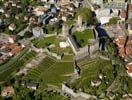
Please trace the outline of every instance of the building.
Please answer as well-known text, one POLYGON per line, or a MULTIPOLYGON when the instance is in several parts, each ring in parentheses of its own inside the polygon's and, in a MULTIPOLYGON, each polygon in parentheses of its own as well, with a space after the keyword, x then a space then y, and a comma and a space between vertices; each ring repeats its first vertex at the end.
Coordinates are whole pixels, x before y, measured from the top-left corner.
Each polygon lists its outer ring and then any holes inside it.
POLYGON ((69 35, 69 30, 68 25, 64 24, 63 23, 62 29, 62 33, 65 38, 69 35))
POLYGON ((37 26, 38 27, 33 28, 32 31, 34 36, 36 37, 40 37, 45 35, 42 28, 37 26))
POLYGON ((126 10, 122 10, 121 9, 120 14, 121 21, 125 21, 126 20, 127 14, 126 10))
POLYGON ((110 9, 105 8, 103 9, 97 9, 95 12, 98 20, 103 26, 103 24, 107 24, 109 22, 110 18, 112 18, 110 11, 110 9))
POLYGON ((16 28, 15 23, 14 25, 13 23, 9 25, 8 29, 12 31, 14 31, 16 28))
POLYGON ((115 9, 122 10, 120 9, 126 10, 127 8, 127 2, 126 4, 125 0, 108 0, 108 3, 104 4, 104 8, 115 9))
POLYGON ((34 8, 33 12, 34 11, 33 13, 37 16, 43 15, 45 11, 47 11, 49 9, 43 6, 37 6, 39 7, 34 8))
POLYGON ((29 83, 27 83, 27 88, 34 89, 32 90, 37 90, 37 89, 39 85, 39 84, 31 82, 29 83))
POLYGON ((82 19, 83 19, 81 15, 78 16, 78 21, 77 21, 79 29, 80 28, 82 28, 82 19))
POLYGON ((97 79, 98 80, 91 81, 91 86, 96 87, 97 87, 101 84, 101 80, 97 79))
POLYGON ((128 24, 127 28, 130 36, 131 34, 132 36, 132 18, 130 19, 128 19, 128 23, 127 26, 128 24))
POLYGON ((45 17, 42 22, 44 24, 48 24, 50 20, 51 18, 52 20, 52 16, 49 15, 45 17))
POLYGON ((103 0, 91 0, 91 2, 92 4, 103 5, 103 0))
POLYGON ((4 87, 1 92, 1 96, 6 97, 12 97, 15 93, 15 92, 12 86, 6 86, 8 87, 4 87))
POLYGON ((128 63, 126 66, 127 70, 127 74, 132 77, 132 62, 128 63))

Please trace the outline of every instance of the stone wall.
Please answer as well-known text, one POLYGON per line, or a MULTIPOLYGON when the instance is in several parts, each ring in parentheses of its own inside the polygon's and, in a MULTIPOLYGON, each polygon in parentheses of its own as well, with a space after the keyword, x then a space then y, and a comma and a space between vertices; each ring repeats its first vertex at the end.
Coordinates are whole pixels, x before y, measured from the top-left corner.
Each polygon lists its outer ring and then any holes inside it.
POLYGON ((86 99, 88 99, 92 98, 96 99, 96 96, 90 95, 83 92, 79 92, 77 93, 73 91, 74 90, 68 87, 64 84, 62 84, 62 91, 66 92, 66 93, 71 95, 76 98, 78 97, 82 97, 86 99))

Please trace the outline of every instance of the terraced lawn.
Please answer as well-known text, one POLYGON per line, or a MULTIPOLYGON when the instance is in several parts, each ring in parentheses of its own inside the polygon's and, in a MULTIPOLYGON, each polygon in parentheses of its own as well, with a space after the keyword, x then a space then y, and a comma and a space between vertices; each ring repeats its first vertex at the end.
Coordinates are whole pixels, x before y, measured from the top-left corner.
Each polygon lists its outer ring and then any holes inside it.
POLYGON ((54 37, 50 37, 41 39, 36 39, 31 42, 38 48, 44 48, 44 47, 49 45, 55 43, 55 39, 57 39, 53 36, 54 37))
POLYGON ((23 50, 19 55, 18 55, 14 57, 8 62, 5 64, 1 66, 0 67, 0 81, 4 81, 9 79, 13 76, 13 72, 15 72, 21 67, 28 61, 34 57, 36 56, 36 52, 32 51, 28 51, 28 49, 23 50))
POLYGON ((82 64, 80 68, 81 68, 81 78, 80 78, 73 83, 69 84, 71 87, 75 87, 73 88, 79 90, 79 88, 82 88, 85 92, 93 94, 96 93, 100 93, 102 92, 113 82, 114 78, 113 71, 113 67, 110 62, 110 61, 103 60, 99 58, 96 58, 98 59, 89 62, 85 62, 85 65, 83 62, 82 64), (91 85, 91 81, 96 80, 98 79, 99 75, 99 74, 103 74, 104 77, 105 75, 105 77, 102 82, 100 86, 98 88, 96 87, 92 87, 91 85), (107 82, 109 83, 106 83, 107 82))
POLYGON ((47 58, 44 59, 36 68, 29 71, 28 73, 23 79, 28 81, 29 80, 37 82, 41 82, 42 83, 42 85, 46 85, 50 84, 53 85, 60 86, 62 82, 66 81, 70 76, 68 75, 72 74, 74 69, 73 64, 72 62, 56 62, 53 60, 47 57, 47 58), (42 82, 40 81, 44 81, 42 82))
POLYGON ((77 31, 73 33, 73 35, 78 44, 82 47, 87 45, 88 43, 88 39, 93 39, 94 38, 94 34, 92 29, 87 29, 82 32, 79 32, 77 31))

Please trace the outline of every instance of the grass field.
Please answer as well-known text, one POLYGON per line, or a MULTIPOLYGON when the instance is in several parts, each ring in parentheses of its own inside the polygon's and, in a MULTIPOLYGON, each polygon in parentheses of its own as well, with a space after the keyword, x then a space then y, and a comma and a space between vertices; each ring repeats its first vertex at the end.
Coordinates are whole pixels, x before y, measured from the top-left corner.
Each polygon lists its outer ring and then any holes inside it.
POLYGON ((46 93, 44 94, 42 99, 45 100, 68 100, 62 96, 58 94, 51 94, 53 95, 47 94, 46 93))
POLYGON ((38 40, 40 39, 33 40, 35 41, 32 41, 34 45, 38 48, 43 48, 52 44, 56 45, 54 46, 56 47, 50 48, 50 50, 51 52, 60 54, 65 53, 73 53, 71 48, 70 47, 63 49, 65 48, 60 48, 59 45, 59 43, 63 41, 64 43, 65 40, 58 38, 54 36, 52 37, 45 38, 38 40))
POLYGON ((81 64, 83 65, 79 68, 81 68, 81 78, 80 78, 73 83, 69 85, 72 87, 73 87, 78 90, 80 88, 82 88, 85 92, 90 93, 95 93, 95 90, 98 94, 98 92, 101 93, 105 88, 106 90, 106 87, 110 85, 114 79, 113 72, 113 68, 110 62, 111 61, 106 61, 99 58, 97 58, 97 59, 90 62, 86 62, 81 64), (100 73, 104 75, 105 76, 106 76, 104 80, 103 80, 101 84, 98 88, 98 90, 96 87, 92 87, 91 85, 91 81, 98 79, 98 76, 100 73), (104 83, 107 82, 108 82, 108 84, 104 83))
POLYGON ((57 41, 58 43, 58 41, 54 35, 53 37, 51 37, 40 39, 36 39, 32 41, 34 45, 38 48, 43 48, 51 44, 55 44, 57 41))
POLYGON ((72 54, 73 52, 71 48, 71 47, 64 48, 60 48, 58 43, 56 46, 56 47, 50 49, 51 51, 51 52, 60 54, 59 53, 63 54, 61 53, 67 53, 72 54))
POLYGON ((73 59, 73 55, 65 55, 62 57, 62 61, 72 61, 73 59))
POLYGON ((88 39, 93 39, 94 37, 93 30, 91 29, 86 29, 86 30, 82 32, 78 32, 78 31, 73 33, 73 35, 78 43, 81 47, 86 46, 88 43, 88 39))
POLYGON ((60 86, 62 82, 67 80, 68 79, 70 74, 73 73, 73 68, 74 70, 73 63, 71 62, 56 62, 49 58, 45 58, 40 64, 40 65, 36 67, 36 68, 29 71, 27 75, 22 79, 27 80, 31 80, 37 82, 44 81, 40 83, 42 83, 42 86, 50 84, 53 85, 60 86))

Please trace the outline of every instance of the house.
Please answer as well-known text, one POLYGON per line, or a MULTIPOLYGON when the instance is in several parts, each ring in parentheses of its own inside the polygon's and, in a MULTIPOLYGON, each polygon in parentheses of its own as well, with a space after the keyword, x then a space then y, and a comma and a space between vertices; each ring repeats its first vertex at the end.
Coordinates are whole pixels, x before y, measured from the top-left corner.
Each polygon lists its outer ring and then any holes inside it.
POLYGON ((50 0, 48 1, 52 4, 57 3, 57 0, 50 0))
POLYGON ((126 17, 127 17, 127 13, 126 10, 122 10, 121 9, 120 14, 121 21, 125 21, 126 17))
POLYGON ((26 82, 22 80, 21 79, 20 84, 21 86, 25 86, 26 82))
POLYGON ((95 12, 98 20, 103 26, 103 24, 107 24, 109 22, 110 18, 112 18, 110 9, 109 9, 103 8, 105 9, 97 9, 95 12))
POLYGON ((1 92, 1 96, 6 97, 12 97, 15 93, 15 92, 12 86, 6 86, 8 87, 4 87, 1 92))
POLYGON ((16 28, 15 24, 13 23, 9 25, 8 28, 9 30, 14 31, 16 28))
POLYGON ((127 9, 127 5, 126 0, 108 0, 108 3, 104 4, 104 8, 115 9, 122 10, 120 9, 126 10, 127 9))
POLYGON ((91 0, 92 5, 93 4, 102 5, 103 4, 103 0, 91 0))
POLYGON ((32 29, 32 31, 34 36, 36 37, 40 37, 45 35, 42 28, 38 26, 32 29))
POLYGON ((52 20, 52 16, 50 15, 48 15, 48 16, 44 18, 42 23, 44 24, 48 24, 50 20, 51 18, 52 20))
POLYGON ((114 41, 118 47, 124 47, 125 43, 126 43, 126 39, 122 37, 120 38, 115 39, 115 41, 114 41))
POLYGON ((22 49, 22 47, 17 44, 8 44, 7 47, 8 48, 10 49, 9 55, 12 56, 18 54, 22 49))
POLYGON ((125 28, 122 28, 122 26, 118 24, 114 25, 112 25, 108 27, 107 33, 110 38, 115 38, 113 39, 122 38, 124 37, 125 39, 126 35, 123 30, 125 28))
POLYGON ((48 2, 48 0, 41 0, 41 2, 48 2))
POLYGON ((0 12, 3 13, 4 13, 4 9, 2 8, 0 8, 0 12))
POLYGON ((33 13, 34 14, 37 16, 43 15, 45 12, 46 11, 49 9, 43 6, 36 6, 38 7, 34 8, 33 13))
POLYGON ((130 18, 129 20, 128 18, 127 29, 129 33, 129 35, 132 35, 132 18, 130 18))
POLYGON ((35 90, 37 90, 37 89, 39 85, 39 84, 31 82, 29 83, 27 83, 27 88, 35 90))
POLYGON ((128 7, 128 19, 131 19, 132 17, 132 4, 129 4, 128 7))
POLYGON ((8 39, 9 44, 10 43, 14 43, 16 39, 17 36, 15 35, 11 35, 8 39))
POLYGON ((126 66, 127 70, 127 74, 131 77, 132 77, 132 62, 128 63, 126 66))
POLYGON ((109 91, 107 94, 107 96, 108 96, 110 100, 114 100, 115 96, 115 94, 114 93, 109 91))
POLYGON ((132 95, 130 94, 124 94, 123 97, 124 100, 132 100, 132 95))
POLYGON ((95 86, 96 87, 100 85, 101 83, 101 82, 98 78, 98 80, 91 81, 91 86, 95 86))
POLYGON ((126 50, 123 46, 122 48, 119 48, 118 51, 119 56, 123 58, 126 56, 126 50))
POLYGON ((67 42, 60 42, 59 45, 60 48, 66 48, 70 46, 71 45, 67 42))
POLYGON ((51 12, 55 14, 56 12, 57 14, 57 8, 56 7, 52 7, 51 10, 51 12))

